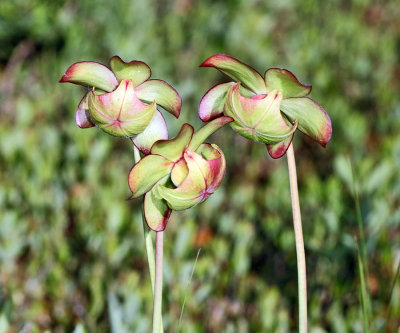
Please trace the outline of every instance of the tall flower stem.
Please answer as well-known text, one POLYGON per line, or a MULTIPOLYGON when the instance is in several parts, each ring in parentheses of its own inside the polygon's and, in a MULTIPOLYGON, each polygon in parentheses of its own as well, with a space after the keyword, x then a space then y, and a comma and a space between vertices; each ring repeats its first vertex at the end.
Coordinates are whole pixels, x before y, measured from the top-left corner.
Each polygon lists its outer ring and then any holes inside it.
MULTIPOLYGON (((154 247, 152 237, 152 232, 147 225, 145 220, 143 210, 142 212, 143 231, 144 233, 145 246, 149 270, 150 278, 153 297, 154 299, 155 279, 155 258, 154 247)), ((135 163, 139 162, 141 158, 138 148, 134 144, 134 157, 135 163)), ((163 325, 161 321, 161 327, 157 333, 163 333, 163 325)))
POLYGON ((304 244, 303 238, 301 216, 299 199, 297 181, 297 176, 294 152, 293 147, 293 143, 291 143, 287 151, 288 166, 289 174, 291 197, 294 229, 296 246, 298 277, 299 317, 299 333, 307 333, 307 293, 306 270, 306 266, 304 244))
POLYGON ((162 322, 162 294, 163 272, 163 254, 164 232, 160 231, 156 233, 156 239, 155 274, 154 296, 153 329, 153 333, 159 333, 161 328, 162 322))

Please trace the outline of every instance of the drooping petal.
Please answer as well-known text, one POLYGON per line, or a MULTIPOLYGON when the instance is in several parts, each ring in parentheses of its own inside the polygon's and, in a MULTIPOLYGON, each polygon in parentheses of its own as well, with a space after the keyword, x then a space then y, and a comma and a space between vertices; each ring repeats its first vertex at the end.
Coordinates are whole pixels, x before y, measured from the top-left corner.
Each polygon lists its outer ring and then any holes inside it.
POLYGON ((151 148, 154 143, 159 140, 168 140, 168 131, 166 123, 164 118, 161 113, 157 110, 149 124, 144 131, 136 136, 132 141, 139 150, 146 155, 150 153, 151 148))
POLYGON ((225 74, 229 76, 235 81, 240 81, 242 85, 251 90, 257 94, 262 94, 267 93, 265 83, 262 77, 256 70, 251 67, 232 57, 224 54, 217 54, 210 57, 203 62, 199 67, 213 67, 219 70, 225 74))
POLYGON ((182 103, 181 98, 177 91, 170 85, 166 82, 162 80, 155 80, 149 80, 139 85, 136 89, 136 93, 139 99, 148 103, 150 103, 154 101, 163 108, 177 118, 179 117, 182 103))
POLYGON ((193 134, 191 141, 188 147, 188 150, 196 151, 199 146, 212 134, 222 127, 226 124, 232 122, 233 118, 232 117, 222 116, 211 121, 202 127, 193 134))
POLYGON ((275 68, 271 68, 266 71, 265 76, 265 81, 267 88, 267 92, 271 91, 275 89, 282 92, 283 98, 294 97, 302 97, 307 95, 311 92, 312 86, 304 84, 299 81, 293 73, 285 69, 275 68))
POLYGON ((144 215, 146 222, 150 229, 156 231, 160 231, 164 230, 167 224, 169 218, 172 211, 168 206, 166 201, 160 196, 157 189, 159 184, 165 184, 168 177, 163 178, 165 179, 160 180, 158 184, 152 188, 151 191, 147 192, 144 199, 144 215))
POLYGON ((203 97, 200 102, 199 107, 199 116, 202 121, 206 122, 221 116, 224 110, 224 106, 227 93, 229 89, 235 82, 229 82, 227 83, 220 84, 210 89, 203 97))
POLYGON ((134 165, 129 174, 128 183, 129 181, 129 186, 133 194, 131 198, 136 198, 142 195, 147 192, 162 178, 169 174, 173 166, 173 162, 162 156, 158 155, 148 155, 142 159, 136 164, 134 165))
POLYGON ((189 144, 192 137, 194 131, 192 126, 185 123, 178 134, 174 139, 168 140, 161 140, 157 142, 153 145, 151 150, 151 154, 156 154, 164 156, 170 160, 175 162, 179 160, 182 156, 184 151, 189 144))
POLYGON ((76 113, 76 124, 81 128, 89 128, 95 126, 89 117, 89 110, 88 103, 89 91, 82 99, 78 106, 76 113))
POLYGON ((295 131, 296 127, 287 125, 281 114, 279 109, 282 98, 281 94, 277 91, 273 91, 266 95, 257 95, 252 98, 243 97, 239 92, 239 83, 230 88, 225 106, 225 114, 235 119, 235 121, 230 123, 231 127, 241 135, 249 139, 264 143, 271 144, 278 143, 285 139, 295 131))
POLYGON ((332 135, 332 128, 331 121, 325 110, 315 101, 307 97, 300 98, 289 98, 282 101, 281 106, 282 112, 288 117, 290 121, 298 120, 298 129, 325 147, 332 135))
POLYGON ((286 152, 293 139, 294 133, 293 134, 287 137, 287 138, 280 142, 275 144, 266 144, 267 149, 269 154, 272 158, 277 159, 283 156, 286 152))
POLYGON ((139 85, 150 78, 151 74, 151 70, 147 64, 141 61, 124 62, 119 56, 115 56, 110 59, 110 66, 119 82, 124 79, 127 80, 132 80, 134 87, 139 85))
POLYGON ((89 96, 89 106, 90 118, 95 124, 106 132, 114 136, 123 137, 129 137, 143 132, 150 122, 156 110, 156 104, 147 105, 140 101, 136 96, 132 81, 122 80, 117 89, 113 92, 101 95, 97 95, 92 92, 89 96))
POLYGON ((85 61, 83 62, 78 62, 69 67, 59 82, 67 82, 87 86, 98 88, 107 92, 111 92, 118 86, 118 82, 115 76, 112 71, 105 66, 101 64, 96 62, 85 61))

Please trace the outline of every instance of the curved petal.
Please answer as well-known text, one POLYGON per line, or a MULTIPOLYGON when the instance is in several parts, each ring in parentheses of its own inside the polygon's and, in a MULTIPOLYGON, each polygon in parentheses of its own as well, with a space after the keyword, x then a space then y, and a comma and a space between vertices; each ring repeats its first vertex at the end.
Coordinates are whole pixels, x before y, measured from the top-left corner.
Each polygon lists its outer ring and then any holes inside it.
POLYGON ((229 76, 236 81, 240 81, 243 85, 251 90, 257 94, 262 94, 267 93, 265 83, 262 77, 255 69, 228 55, 222 54, 217 54, 210 57, 203 62, 199 67, 213 67, 219 70, 225 74, 229 76))
POLYGON ((164 118, 161 113, 157 110, 149 124, 144 131, 136 136, 132 141, 139 150, 146 155, 150 153, 151 148, 154 143, 159 140, 168 140, 168 131, 166 123, 164 118))
POLYGON ((76 124, 81 128, 89 128, 95 126, 89 117, 89 111, 88 100, 90 92, 88 92, 82 99, 78 106, 76 113, 76 124))
POLYGON ((92 92, 89 96, 89 111, 91 120, 98 126, 106 132, 112 135, 120 137, 127 137, 139 134, 144 131, 149 124, 156 110, 156 104, 147 105, 140 101, 136 96, 132 81, 122 80, 120 84, 116 90, 108 94, 97 95, 92 92))
MULTIPOLYGON (((152 190, 146 193, 144 200, 144 217, 149 228, 155 231, 161 231, 165 229, 170 215, 172 211, 168 206, 166 201, 160 196, 157 189, 158 187, 157 185, 152 188, 152 190)), ((157 183, 159 184, 165 184, 168 178, 166 177, 157 183)))
POLYGON ((282 141, 278 143, 274 144, 267 144, 266 146, 269 154, 272 158, 277 159, 281 157, 286 154, 286 152, 293 139, 294 133, 282 141))
POLYGON ((225 157, 221 149, 217 145, 213 144, 202 144, 196 152, 198 153, 207 160, 209 165, 210 171, 206 176, 206 196, 212 194, 221 184, 223 180, 225 174, 226 168, 226 162, 225 157))
POLYGON ((234 119, 231 117, 223 116, 209 122, 194 133, 187 149, 189 150, 196 151, 199 146, 212 134, 222 127, 226 124, 232 122, 234 119))
POLYGON ((229 89, 235 82, 229 82, 227 83, 220 84, 208 90, 201 100, 199 106, 199 116, 202 121, 206 122, 221 116, 224 110, 224 107, 226 95, 229 89))
POLYGON ((151 150, 151 154, 156 154, 164 156, 170 160, 175 162, 179 160, 182 156, 184 151, 187 147, 192 137, 194 131, 192 126, 186 123, 185 123, 178 134, 174 139, 168 140, 161 140, 157 142, 153 145, 151 150))
POLYGON ((119 82, 124 79, 127 80, 132 80, 133 84, 135 87, 139 85, 150 78, 151 74, 151 70, 147 64, 141 61, 124 62, 119 56, 115 56, 110 59, 110 66, 119 82))
POLYGON ((184 159, 182 159, 175 163, 175 164, 171 172, 171 180, 176 187, 177 187, 185 180, 187 176, 189 171, 186 163, 184 159))
POLYGON ((190 208, 203 200, 206 187, 206 176, 209 172, 209 167, 207 161, 200 155, 194 152, 186 151, 184 154, 184 158, 187 164, 189 170, 188 175, 181 185, 175 189, 168 188, 164 186, 158 186, 158 192, 168 203, 169 207, 174 210, 182 210, 190 208))
POLYGON ((155 80, 149 80, 139 85, 136 89, 136 93, 138 98, 145 102, 150 103, 154 101, 163 108, 177 118, 179 117, 182 103, 181 98, 177 91, 170 85, 166 82, 162 80, 155 80))
POLYGON ((281 106, 282 112, 292 121, 296 119, 298 120, 298 129, 325 147, 332 135, 332 127, 330 118, 324 109, 318 103, 311 99, 306 97, 300 98, 289 98, 282 101, 281 106))
POLYGON ((136 198, 142 195, 147 192, 162 178, 169 174, 173 166, 173 162, 170 161, 164 157, 159 155, 148 155, 142 159, 136 164, 134 165, 129 174, 128 182, 131 190, 133 194, 131 198, 136 198))
POLYGON ((59 82, 67 82, 87 86, 98 88, 107 92, 111 92, 118 86, 118 82, 115 76, 112 71, 105 66, 101 64, 96 62, 85 61, 83 62, 78 62, 69 67, 59 82))
POLYGON ((265 73, 265 81, 267 88, 268 92, 275 89, 282 92, 283 98, 294 97, 302 97, 307 95, 311 92, 312 86, 304 84, 299 81, 293 73, 285 69, 275 68, 270 68, 265 73))

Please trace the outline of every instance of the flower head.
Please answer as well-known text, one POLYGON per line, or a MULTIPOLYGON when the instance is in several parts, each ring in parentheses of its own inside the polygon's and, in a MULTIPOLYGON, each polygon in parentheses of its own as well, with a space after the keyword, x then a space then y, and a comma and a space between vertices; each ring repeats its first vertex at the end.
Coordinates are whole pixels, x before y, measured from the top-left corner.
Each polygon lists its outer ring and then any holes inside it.
POLYGON ((210 122, 195 132, 190 124, 184 124, 179 133, 174 139, 157 141, 151 148, 150 154, 146 156, 133 166, 129 175, 129 185, 132 192, 132 199, 144 195, 144 214, 147 224, 152 230, 159 231, 164 230, 172 210, 182 210, 187 209, 207 199, 220 185, 223 179, 226 167, 224 155, 218 145, 203 143, 207 137, 227 123, 234 120, 229 117, 221 117, 210 122))
POLYGON ((167 128, 162 114, 157 109, 157 105, 179 118, 181 106, 181 98, 174 88, 164 81, 160 80, 149 79, 151 75, 151 70, 144 62, 138 61, 124 62, 117 55, 110 59, 110 69, 100 63, 85 61, 76 63, 69 67, 59 82, 68 82, 92 88, 80 102, 76 112, 76 122, 79 127, 86 128, 96 126, 111 135, 119 137, 132 137, 134 142, 142 152, 148 153, 151 146, 155 141, 168 138, 167 128))
POLYGON ((234 58, 223 54, 216 54, 203 62, 200 67, 214 67, 230 77, 235 81, 220 84, 210 89, 201 100, 199 107, 199 117, 205 122, 219 117, 224 113, 235 120, 229 125, 241 135, 249 139, 266 144, 271 157, 278 158, 284 155, 292 140, 295 130, 298 129, 325 147, 331 137, 332 131, 330 118, 322 107, 312 99, 306 97, 311 91, 311 86, 303 84, 289 71, 285 69, 271 68, 266 71, 264 78, 254 69, 234 58))

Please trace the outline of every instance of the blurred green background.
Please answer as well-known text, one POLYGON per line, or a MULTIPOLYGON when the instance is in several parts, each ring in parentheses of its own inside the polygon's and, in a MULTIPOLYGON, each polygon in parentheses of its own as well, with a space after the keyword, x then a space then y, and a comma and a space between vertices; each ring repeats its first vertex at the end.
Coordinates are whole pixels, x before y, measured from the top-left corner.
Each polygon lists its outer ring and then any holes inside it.
MULTIPOLYGON (((152 303, 140 212, 141 200, 128 201, 127 175, 133 163, 132 147, 128 140, 116 139, 95 129, 80 130, 75 124, 75 109, 85 89, 76 86, 58 84, 67 67, 76 61, 91 60, 105 63, 116 53, 126 61, 135 59, 147 62, 153 71, 152 77, 168 80, 183 97, 182 113, 178 121, 167 115, 170 136, 174 136, 185 121, 199 128, 197 106, 203 94, 213 85, 228 79, 215 70, 198 68, 201 62, 214 53, 226 53, 252 65, 263 74, 268 67, 282 67, 293 71, 301 81, 313 85, 312 97, 324 106, 332 119, 333 136, 326 150, 297 132, 294 140, 297 162, 307 260, 310 332, 363 332, 357 255, 354 237, 358 236, 350 163, 353 167, 360 198, 369 269, 368 284, 372 302, 372 332, 381 332, 389 303, 390 289, 400 257, 400 7, 398 1, 342 0, 267 1, 255 0, 208 1, 70 0, 0 0, 0 332, 82 332, 84 326, 88 332, 150 332, 152 303)), ((219 144, 227 156, 228 170, 222 187, 206 202, 190 210, 173 214, 165 235, 164 319, 166 332, 175 332, 184 295, 198 248, 202 249, 189 290, 180 332, 297 332, 297 273, 286 159, 273 160, 267 156, 265 146, 247 141, 237 135, 227 126, 208 140, 219 144)), ((387 332, 400 332, 400 289, 398 284, 393 293, 391 314, 387 332)))

